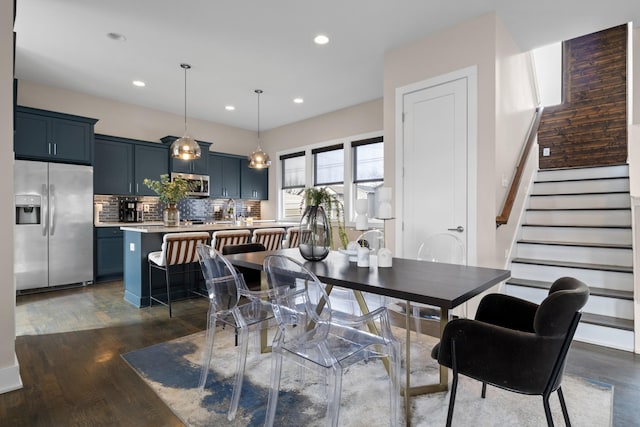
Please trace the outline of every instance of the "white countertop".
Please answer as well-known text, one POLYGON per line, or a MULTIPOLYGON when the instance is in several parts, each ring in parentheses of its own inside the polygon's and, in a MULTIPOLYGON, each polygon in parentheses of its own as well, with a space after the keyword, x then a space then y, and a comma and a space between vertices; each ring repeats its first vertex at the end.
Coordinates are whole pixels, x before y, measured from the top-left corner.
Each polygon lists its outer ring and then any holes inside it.
MULTIPOLYGON (((142 222, 135 223, 131 222, 98 222, 94 223, 94 227, 139 227, 160 226, 164 225, 162 221, 146 221, 142 222)), ((291 222, 279 222, 275 220, 254 220, 252 224, 257 225, 264 226, 265 224, 271 226, 277 226, 274 224, 288 224, 285 226, 291 226, 295 223, 291 222)), ((231 225, 229 221, 215 221, 214 224, 204 224, 207 225, 231 225)), ((296 221, 295 225, 299 224, 296 221)))
POLYGON ((167 233, 178 232, 201 231, 234 230, 232 229, 251 229, 277 227, 290 227, 300 225, 296 222, 261 221, 263 222, 254 221, 253 225, 239 224, 239 225, 228 223, 200 224, 188 225, 182 225, 175 227, 165 227, 161 222, 145 223, 127 223, 120 226, 120 229, 124 231, 130 231, 142 233, 167 233))
POLYGON ((103 227, 114 227, 133 226, 137 226, 144 225, 142 226, 162 225, 162 221, 146 221, 144 222, 138 223, 116 222, 98 222, 94 223, 94 227, 100 228, 103 227))

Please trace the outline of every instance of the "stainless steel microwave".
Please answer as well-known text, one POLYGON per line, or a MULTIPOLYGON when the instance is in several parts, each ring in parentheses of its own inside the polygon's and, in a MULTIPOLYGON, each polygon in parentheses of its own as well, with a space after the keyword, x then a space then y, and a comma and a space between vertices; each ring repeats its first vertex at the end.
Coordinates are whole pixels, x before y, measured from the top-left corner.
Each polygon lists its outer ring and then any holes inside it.
POLYGON ((171 180, 174 180, 177 176, 186 180, 191 184, 193 191, 187 194, 191 196, 204 197, 209 197, 210 193, 209 186, 209 176, 205 175, 190 174, 184 173, 171 173, 171 180))

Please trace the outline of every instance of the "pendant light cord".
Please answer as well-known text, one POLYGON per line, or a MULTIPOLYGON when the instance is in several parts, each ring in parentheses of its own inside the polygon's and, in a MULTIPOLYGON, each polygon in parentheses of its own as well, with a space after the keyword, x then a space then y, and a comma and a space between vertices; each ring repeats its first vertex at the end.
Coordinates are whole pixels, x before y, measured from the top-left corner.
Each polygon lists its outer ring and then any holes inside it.
POLYGON ((181 66, 184 70, 184 133, 186 136, 187 132, 187 70, 191 68, 190 64, 182 63, 181 66))
POLYGON ((257 105, 258 109, 257 114, 258 121, 257 119, 258 128, 257 130, 258 142, 258 147, 260 147, 260 95, 264 92, 260 89, 256 89, 255 92, 258 96, 257 105))

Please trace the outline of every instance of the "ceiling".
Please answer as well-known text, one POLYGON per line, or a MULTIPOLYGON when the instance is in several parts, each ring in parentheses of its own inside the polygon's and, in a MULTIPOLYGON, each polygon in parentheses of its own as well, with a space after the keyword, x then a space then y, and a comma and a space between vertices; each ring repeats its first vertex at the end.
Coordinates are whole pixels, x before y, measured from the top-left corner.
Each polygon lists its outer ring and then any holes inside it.
POLYGON ((182 115, 185 107, 185 75, 180 63, 189 63, 192 67, 187 74, 187 116, 251 130, 257 130, 258 113, 256 89, 263 89, 260 101, 260 130, 266 130, 382 97, 383 89, 383 59, 386 52, 445 28, 491 11, 496 12, 523 51, 633 21, 640 22, 640 1, 636 0, 456 0, 253 0, 17 0, 16 77, 22 79, 182 115), (316 46, 312 38, 321 33, 330 37, 329 45, 316 46), (125 35, 127 41, 116 41, 106 36, 109 32, 125 35), (133 87, 132 81, 137 79, 146 82, 145 88, 133 87), (292 103, 297 96, 305 99, 303 104, 292 103), (236 106, 234 111, 225 110, 226 105, 236 106))

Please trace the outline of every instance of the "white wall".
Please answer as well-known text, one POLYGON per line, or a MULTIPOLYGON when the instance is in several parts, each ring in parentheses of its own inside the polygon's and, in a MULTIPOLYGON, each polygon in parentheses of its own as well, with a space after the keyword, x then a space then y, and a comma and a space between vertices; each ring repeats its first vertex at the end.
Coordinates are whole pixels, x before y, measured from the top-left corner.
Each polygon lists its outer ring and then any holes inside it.
POLYGON ((0 219, 0 278, 0 393, 9 391, 22 387, 18 364, 15 354, 15 286, 13 270, 13 227, 14 219, 13 204, 9 202, 13 199, 13 43, 13 2, 3 0, 0 4, 0 58, 4 58, 0 62, 0 201, 0 219))
MULTIPOLYGON (((496 23, 496 98, 495 129, 495 160, 494 185, 496 193, 495 206, 495 213, 500 214, 509 189, 503 185, 503 177, 510 186, 518 164, 522 150, 538 102, 535 83, 535 76, 530 54, 521 52, 499 18, 496 23)), ((527 165, 523 173, 517 195, 508 222, 496 230, 495 266, 506 268, 513 241, 518 230, 520 215, 525 202, 532 176, 538 168, 536 143, 529 154, 527 165)))
MULTIPOLYGON (((497 233, 495 219, 507 191, 501 184, 502 174, 510 176, 514 166, 534 109, 534 89, 528 57, 521 52, 495 13, 489 13, 416 42, 391 51, 385 55, 384 120, 385 154, 385 184, 395 188, 396 146, 396 88, 404 86, 475 65, 478 71, 477 159, 476 186, 468 190, 477 194, 476 224, 469 224, 470 232, 476 231, 476 248, 469 248, 477 254, 476 264, 482 266, 504 268, 505 264, 504 252, 510 247, 516 228, 517 218, 511 218, 509 225, 497 233)), ((396 222, 392 221, 387 231, 395 237, 396 222)), ((469 315, 473 315, 477 301, 469 303, 469 315)), ((523 203, 522 194, 518 206, 514 206, 515 212, 523 203)))
MULTIPOLYGON (((495 46, 496 18, 495 14, 487 14, 457 26, 444 30, 429 37, 391 51, 385 55, 384 66, 384 127, 385 149, 385 185, 395 188, 396 149, 395 94, 396 89, 417 82, 476 65, 478 70, 478 133, 477 138, 478 164, 475 189, 468 189, 480 195, 478 204, 477 227, 478 242, 483 242, 483 250, 478 252, 478 265, 494 265, 493 257, 495 241, 495 190, 494 186, 495 156, 495 46)), ((395 240, 396 221, 391 221, 387 229, 391 243, 395 240)))
MULTIPOLYGON (((168 135, 181 136, 184 132, 184 116, 151 109, 76 92, 21 80, 18 89, 18 104, 31 107, 95 118, 99 120, 95 127, 95 132, 109 135, 155 142, 160 142, 160 138, 168 135)), ((254 150, 257 143, 257 133, 255 132, 195 119, 188 119, 188 133, 195 139, 213 143, 211 151, 248 155, 254 150)))
POLYGON ((284 126, 261 133, 262 147, 271 157, 273 164, 269 171, 269 201, 261 203, 261 213, 264 218, 275 218, 277 214, 276 196, 277 192, 276 184, 277 162, 276 153, 282 150, 303 146, 376 131, 381 131, 383 127, 383 120, 382 99, 377 99, 292 124, 284 126))

